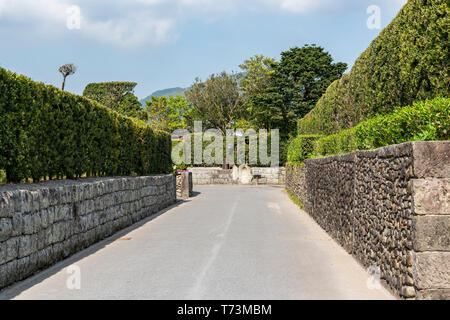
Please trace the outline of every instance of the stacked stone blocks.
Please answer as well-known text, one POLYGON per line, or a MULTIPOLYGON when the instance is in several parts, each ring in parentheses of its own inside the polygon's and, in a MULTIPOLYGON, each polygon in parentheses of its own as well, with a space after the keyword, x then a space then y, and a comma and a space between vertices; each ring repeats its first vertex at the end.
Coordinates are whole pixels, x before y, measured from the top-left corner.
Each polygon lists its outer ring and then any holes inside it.
POLYGON ((174 203, 176 198, 175 179, 173 174, 147 177, 130 177, 87 179, 76 181, 57 181, 26 185, 8 185, 0 186, 0 288, 4 287, 29 276, 39 270, 49 266, 90 245, 113 234, 118 231, 174 203))

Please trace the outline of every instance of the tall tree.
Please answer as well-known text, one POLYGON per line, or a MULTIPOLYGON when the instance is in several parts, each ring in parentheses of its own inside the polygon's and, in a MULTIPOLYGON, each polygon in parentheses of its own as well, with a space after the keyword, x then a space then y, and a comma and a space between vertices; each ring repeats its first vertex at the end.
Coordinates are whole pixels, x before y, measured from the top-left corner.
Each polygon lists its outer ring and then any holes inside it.
POLYGON ((148 115, 146 111, 142 106, 141 102, 139 100, 133 93, 129 92, 128 92, 122 98, 118 108, 118 111, 123 114, 129 117, 133 117, 138 119, 140 120, 147 121, 148 119, 148 115))
POLYGON ((340 78, 347 68, 347 64, 342 62, 333 63, 331 55, 322 48, 314 45, 306 45, 301 48, 295 47, 287 51, 281 53, 281 60, 275 73, 277 78, 276 85, 282 85, 284 90, 280 90, 284 100, 295 113, 298 118, 302 118, 305 115, 312 109, 331 83, 340 78))
POLYGON ((249 123, 255 128, 262 128, 271 129, 270 121, 271 123, 270 114, 267 109, 268 106, 264 103, 262 95, 268 88, 271 82, 271 78, 274 74, 277 63, 273 58, 266 57, 263 55, 256 55, 244 61, 244 63, 239 66, 244 72, 244 77, 241 83, 241 87, 248 95, 247 114, 249 123))
POLYGON ((243 76, 239 74, 229 74, 223 71, 220 75, 213 74, 204 82, 197 78, 195 82, 186 92, 187 101, 193 106, 187 117, 192 125, 193 120, 202 120, 206 126, 220 130, 224 135, 227 129, 231 129, 240 119, 245 118, 247 99, 247 94, 240 88, 240 82, 243 76))
POLYGON ((189 105, 184 96, 164 97, 166 96, 160 97, 152 96, 150 101, 146 101, 148 115, 151 122, 151 127, 160 130, 171 132, 177 129, 182 129, 187 128, 185 117, 191 107, 189 105))
POLYGON ((83 93, 83 96, 96 101, 118 112, 130 117, 134 117, 143 120, 147 120, 148 118, 146 113, 138 99, 134 94, 133 91, 137 83, 133 82, 107 82, 103 83, 91 83, 87 85, 83 93))
MULTIPOLYGON (((261 86, 255 85, 249 88, 256 87, 260 90, 252 90, 249 95, 252 106, 251 116, 260 122, 264 122, 268 129, 279 128, 281 133, 284 137, 295 133, 296 127, 296 121, 306 115, 315 105, 330 84, 341 77, 348 66, 343 62, 334 63, 329 53, 325 52, 323 48, 312 45, 306 45, 302 48, 296 47, 281 53, 281 61, 270 63, 270 76, 261 86)), ((251 79, 256 84, 261 83, 251 79)))
POLYGON ((63 76, 62 90, 64 91, 65 87, 66 79, 68 76, 73 74, 77 71, 77 67, 72 63, 70 63, 62 66, 58 69, 59 71, 63 76))

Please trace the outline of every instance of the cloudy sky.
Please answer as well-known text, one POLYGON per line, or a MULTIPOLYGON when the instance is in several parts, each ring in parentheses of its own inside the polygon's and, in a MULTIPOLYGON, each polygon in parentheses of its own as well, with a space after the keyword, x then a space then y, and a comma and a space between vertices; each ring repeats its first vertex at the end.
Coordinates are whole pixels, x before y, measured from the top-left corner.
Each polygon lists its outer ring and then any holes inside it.
POLYGON ((140 99, 156 90, 177 86, 188 87, 196 77, 205 78, 210 74, 224 71, 239 71, 238 65, 254 54, 264 54, 278 59, 280 52, 296 46, 313 43, 322 46, 331 53, 335 60, 346 62, 350 65, 378 34, 381 30, 368 28, 367 21, 373 12, 367 13, 368 6, 376 5, 380 8, 381 28, 387 25, 398 12, 407 0, 0 0, 0 66, 28 76, 35 80, 59 86, 62 79, 57 70, 60 65, 73 61, 78 67, 78 72, 68 80, 66 87, 68 91, 80 94, 88 83, 110 81, 133 81, 138 83, 135 92, 140 99))

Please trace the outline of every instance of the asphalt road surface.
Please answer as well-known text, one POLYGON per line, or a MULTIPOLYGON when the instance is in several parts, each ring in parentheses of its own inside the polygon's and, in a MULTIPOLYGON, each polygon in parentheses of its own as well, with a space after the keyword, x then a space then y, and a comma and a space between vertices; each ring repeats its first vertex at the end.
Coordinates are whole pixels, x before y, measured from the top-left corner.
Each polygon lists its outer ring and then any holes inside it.
POLYGON ((188 201, 182 202, 87 249, 30 278, 0 292, 0 299, 211 299, 273 299, 277 300, 296 299, 395 299, 387 290, 370 286, 369 274, 316 224, 308 215, 291 202, 282 187, 256 186, 196 186, 197 195, 188 201))

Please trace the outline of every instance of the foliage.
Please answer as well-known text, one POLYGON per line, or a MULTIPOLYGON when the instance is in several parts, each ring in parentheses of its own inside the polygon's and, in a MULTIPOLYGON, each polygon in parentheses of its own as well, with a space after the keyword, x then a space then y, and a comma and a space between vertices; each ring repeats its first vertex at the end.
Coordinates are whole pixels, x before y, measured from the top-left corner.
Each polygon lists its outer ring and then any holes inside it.
POLYGON ((148 116, 147 112, 143 109, 141 104, 139 100, 133 93, 129 92, 124 95, 124 96, 121 101, 118 108, 118 112, 129 117, 131 117, 136 118, 140 120, 146 121, 148 120, 148 116))
POLYGON ((250 94, 255 94, 260 93, 266 88, 269 83, 270 78, 274 73, 273 65, 275 64, 275 60, 272 58, 266 57, 263 55, 256 55, 245 61, 239 67, 244 71, 244 75, 245 74, 241 83, 241 86, 243 90, 250 94))
POLYGON ((70 64, 66 64, 60 67, 58 70, 63 76, 62 90, 64 91, 66 79, 68 76, 73 74, 77 71, 77 67, 72 63, 68 63, 70 64))
POLYGON ((445 98, 439 97, 432 100, 417 102, 410 106, 395 109, 393 113, 386 115, 381 115, 361 123, 354 127, 320 139, 315 142, 314 149, 314 156, 322 156, 353 152, 357 150, 367 150, 410 141, 446 140, 450 140, 450 98, 445 98))
POLYGON ((165 133, 154 131, 143 122, 125 117, 94 101, 62 91, 54 87, 35 82, 24 76, 15 74, 0 68, 0 169, 5 169, 8 182, 17 182, 26 181, 31 178, 35 181, 45 178, 68 177, 118 175, 144 175, 172 171, 170 136, 165 133))
POLYGON ((279 77, 283 78, 285 83, 283 94, 283 100, 292 106, 293 111, 297 117, 302 117, 308 113, 315 105, 330 84, 341 77, 343 73, 347 68, 347 64, 342 62, 334 63, 330 54, 321 47, 304 45, 302 48, 294 47, 287 51, 281 53, 281 60, 276 73, 279 77))
POLYGON ((313 153, 314 149, 314 142, 318 139, 322 137, 318 135, 299 135, 289 143, 287 154, 287 163, 302 163, 313 153))
POLYGON ((151 121, 151 127, 158 130, 163 130, 168 132, 172 132, 177 129, 187 128, 185 117, 190 108, 184 96, 168 97, 160 97, 152 96, 150 101, 146 101, 148 114, 151 121))
POLYGON ((395 106, 405 106, 410 105, 415 101, 433 98, 438 95, 449 96, 450 87, 449 60, 449 44, 450 16, 449 7, 445 0, 409 0, 397 16, 380 34, 362 54, 356 61, 350 73, 331 85, 312 111, 298 123, 298 134, 332 134, 353 126, 360 122, 380 114, 386 114, 392 112, 395 106))
MULTIPOLYGON (((172 146, 173 150, 179 143, 185 145, 189 140, 191 144, 190 148, 191 154, 189 163, 185 164, 185 163, 177 165, 177 169, 181 170, 186 169, 187 166, 198 167, 216 167, 221 165, 224 157, 226 159, 227 149, 227 143, 232 140, 234 159, 234 164, 242 164, 238 162, 238 138, 235 136, 231 138, 223 136, 221 141, 223 157, 220 164, 216 163, 210 164, 205 162, 203 156, 207 148, 211 146, 214 142, 213 138, 208 137, 208 133, 204 132, 202 133, 193 133, 189 134, 190 137, 185 136, 183 140, 172 141, 172 146), (203 162, 195 164, 195 136, 198 139, 202 139, 202 146, 201 153, 203 162), (224 139, 228 138, 228 140, 224 139)), ((245 140, 244 152, 245 150, 245 161, 249 166, 258 167, 265 167, 269 165, 263 164, 259 161, 259 140, 256 145, 257 151, 257 159, 256 163, 251 163, 249 154, 250 148, 249 144, 250 142, 248 136, 245 140)), ((280 146, 279 155, 280 165, 282 165, 286 162, 287 154, 287 148, 288 144, 286 142, 280 141, 280 146)), ((267 136, 267 141, 268 155, 270 158, 271 152, 271 136, 269 132, 267 136)), ((179 156, 183 159, 184 151, 179 152, 179 156)), ((215 157, 215 151, 212 151, 211 155, 215 157)), ((186 146, 182 146, 182 150, 185 150, 186 146)))
POLYGON ((194 84, 185 92, 188 103, 192 105, 192 108, 186 116, 186 118, 191 128, 195 120, 203 121, 204 126, 221 130, 224 135, 227 129, 232 129, 235 123, 244 117, 245 113, 245 108, 247 101, 246 94, 240 89, 240 76, 236 74, 230 74, 223 72, 217 75, 212 75, 204 82, 197 78, 194 84))
POLYGON ((107 82, 103 83, 91 83, 87 85, 83 93, 83 96, 95 101, 129 117, 134 117, 146 121, 148 118, 145 111, 138 99, 133 93, 133 91, 137 83, 133 82, 107 82))
POLYGON ((302 210, 304 210, 304 206, 302 202, 291 192, 289 190, 285 189, 285 191, 291 200, 295 204, 302 210))
POLYGON ((246 61, 242 68, 249 73, 244 80, 244 87, 249 95, 249 120, 264 126, 268 129, 279 127, 284 138, 295 131, 296 119, 304 116, 313 108, 320 97, 334 80, 339 79, 347 67, 345 63, 333 63, 332 57, 320 47, 306 45, 300 48, 296 47, 281 53, 281 59, 279 63, 271 59, 257 56, 246 61))

